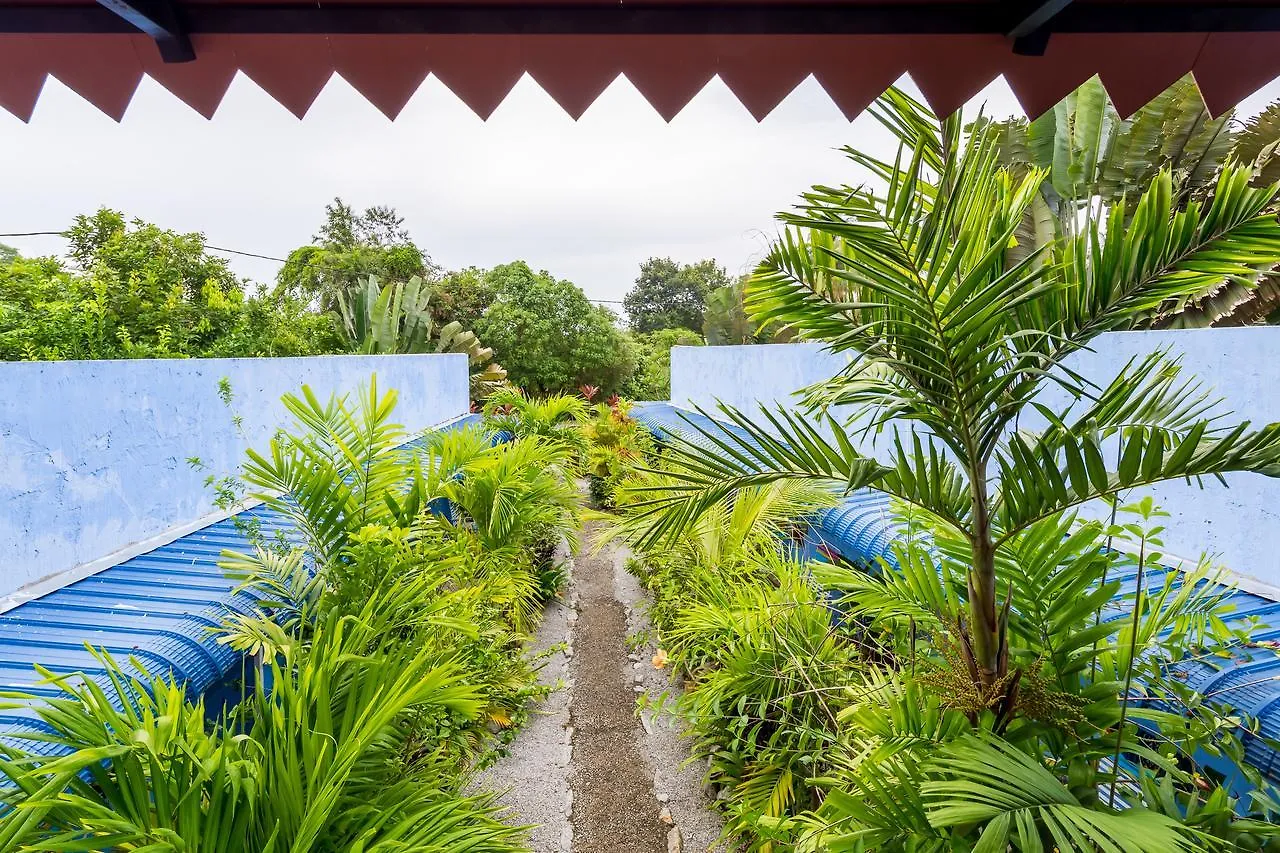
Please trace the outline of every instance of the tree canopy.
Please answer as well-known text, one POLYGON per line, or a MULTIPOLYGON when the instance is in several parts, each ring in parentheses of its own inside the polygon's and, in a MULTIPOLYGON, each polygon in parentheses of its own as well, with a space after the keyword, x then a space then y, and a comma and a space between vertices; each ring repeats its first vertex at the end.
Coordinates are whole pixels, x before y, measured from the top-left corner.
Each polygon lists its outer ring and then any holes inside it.
POLYGON ((495 301, 475 325, 476 335, 494 350, 513 383, 537 394, 575 389, 584 384, 597 386, 607 393, 618 391, 633 372, 636 360, 629 341, 616 326, 613 312, 592 304, 578 286, 542 271, 536 273, 522 260, 493 268, 485 277, 494 289, 495 301))
POLYGON ((425 252, 414 243, 396 210, 388 206, 372 206, 359 214, 339 197, 326 206, 324 222, 312 238, 313 243, 291 251, 276 278, 281 291, 289 295, 318 300, 325 309, 334 309, 339 295, 357 286, 362 278, 371 275, 387 281, 406 281, 415 275, 429 280, 439 274, 439 269, 425 252))
POLYGON ((702 333, 704 305, 712 290, 730 284, 726 271, 711 258, 694 264, 681 265, 669 258, 651 258, 642 264, 634 286, 624 298, 624 306, 632 330, 643 333, 664 329, 681 328, 702 333))
POLYGON ((432 315, 436 322, 459 321, 464 327, 472 328, 495 299, 494 284, 484 270, 473 266, 444 273, 439 279, 430 282, 431 304, 432 315))
POLYGON ((649 333, 631 333, 636 359, 634 372, 623 389, 623 396, 634 400, 657 401, 669 400, 671 393, 671 351, 673 346, 700 346, 704 343, 701 335, 682 329, 664 329, 649 333))
POLYGON ((300 302, 283 297, 245 294, 245 284, 232 273, 225 260, 207 253, 203 234, 181 234, 104 208, 92 215, 79 216, 68 230, 69 264, 53 258, 0 257, 0 360, 211 356, 302 355, 332 352, 337 343, 330 320, 306 310, 300 302))

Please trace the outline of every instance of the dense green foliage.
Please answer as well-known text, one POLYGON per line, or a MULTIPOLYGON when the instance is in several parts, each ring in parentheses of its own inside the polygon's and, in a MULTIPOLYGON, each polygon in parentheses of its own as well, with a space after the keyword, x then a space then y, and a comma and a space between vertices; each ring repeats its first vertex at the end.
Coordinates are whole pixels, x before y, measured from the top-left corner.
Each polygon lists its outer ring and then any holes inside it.
POLYGON ((288 296, 246 295, 243 284, 230 272, 225 261, 208 254, 200 234, 177 234, 105 209, 92 216, 80 216, 68 232, 72 267, 50 258, 28 259, 15 256, 0 264, 0 360, 211 356, 307 355, 334 351, 338 342, 331 323, 288 296))
POLYGON ((582 424, 582 433, 585 441, 584 470, 589 480, 591 497, 597 506, 608 509, 616 507, 620 487, 646 465, 653 450, 652 440, 648 430, 630 415, 630 405, 615 396, 595 406, 591 414, 582 424))
POLYGON ((633 331, 645 333, 666 329, 684 329, 697 333, 702 331, 704 306, 708 296, 714 289, 730 284, 726 272, 712 260, 704 260, 694 264, 679 264, 669 258, 651 258, 642 265, 634 286, 624 297, 624 307, 633 331))
POLYGON ((650 612, 661 646, 659 658, 683 674, 684 691, 669 708, 683 719, 727 817, 726 835, 751 851, 934 851, 967 850, 1161 851, 1280 849, 1277 792, 1246 768, 1258 788, 1251 802, 1237 802, 1197 763, 1204 751, 1243 760, 1236 734, 1248 722, 1187 689, 1178 675, 1178 660, 1223 654, 1246 640, 1254 619, 1228 626, 1229 609, 1207 566, 1123 589, 1118 579, 1161 562, 1159 513, 1148 498, 1120 509, 1118 523, 1079 522, 1070 514, 1048 517, 1012 539, 1002 556, 1009 596, 1009 655, 1020 668, 1018 713, 1008 717, 977 690, 957 637, 965 594, 969 544, 928 516, 901 503, 894 508, 907 528, 892 557, 869 566, 799 562, 789 543, 804 533, 804 517, 835 500, 839 490, 817 481, 785 480, 743 486, 711 506, 677 534, 651 546, 645 503, 668 490, 678 494, 685 474, 679 443, 644 464, 669 473, 635 475, 621 490, 622 514, 612 533, 639 546, 631 568, 654 597, 650 612))
POLYGON ((485 271, 471 268, 441 275, 410 241, 393 209, 371 208, 360 216, 339 200, 327 209, 328 222, 315 237, 319 245, 296 250, 281 273, 281 287, 252 293, 206 245, 203 234, 178 234, 106 209, 78 219, 68 231, 69 259, 25 258, 10 249, 0 254, 0 360, 34 360, 187 357, 297 356, 353 352, 464 352, 471 358, 473 396, 481 400, 502 381, 501 352, 513 354, 512 381, 536 393, 570 391, 585 383, 597 385, 611 393, 626 386, 666 396, 669 354, 648 341, 638 348, 608 310, 592 305, 577 286, 516 262, 485 271), (300 263, 299 258, 311 251, 342 255, 341 274, 300 263), (637 371, 637 348, 644 351, 644 365, 637 371))
POLYGON ((372 275, 388 281, 405 281, 414 276, 433 278, 439 271, 426 253, 413 242, 403 224, 403 218, 391 207, 373 206, 359 214, 339 197, 334 202, 326 206, 326 221, 312 238, 313 244, 293 249, 277 277, 278 288, 283 292, 309 301, 318 301, 324 308, 334 308, 340 295, 355 287, 362 278, 372 275))
MULTIPOLYGON (((1157 96, 1130 118, 1121 120, 1098 77, 1092 78, 1035 121, 1007 120, 994 127, 1001 160, 1018 174, 1034 168, 1042 174, 1039 192, 1025 212, 1017 237, 1022 252, 1031 252, 1053 238, 1073 233, 1084 210, 1099 202, 1110 207, 1124 201, 1132 214, 1135 200, 1165 171, 1171 176, 1176 208, 1209 194, 1224 163, 1235 162, 1251 170, 1251 184, 1262 188, 1280 179, 1280 101, 1242 124, 1231 110, 1218 117, 1211 116, 1190 74, 1157 96)), ((1149 310, 1142 324, 1160 328, 1235 326, 1280 321, 1280 282, 1274 277, 1208 280, 1200 292, 1181 295, 1149 310)))
POLYGON ((493 302, 496 294, 493 278, 486 271, 471 267, 460 270, 448 272, 429 283, 431 294, 430 302, 433 316, 438 323, 457 321, 465 328, 474 328, 479 319, 493 302))
POLYGON ((293 356, 347 353, 466 352, 472 360, 472 398, 483 400, 502 380, 503 363, 512 383, 535 394, 570 392, 585 384, 633 398, 665 400, 670 396, 670 347, 701 345, 704 309, 715 342, 757 342, 774 337, 742 332, 741 294, 712 260, 681 266, 665 258, 646 261, 628 303, 652 331, 621 330, 611 311, 591 303, 579 287, 517 261, 487 270, 472 267, 442 273, 412 240, 395 209, 378 205, 360 212, 336 198, 311 244, 291 251, 272 290, 237 278, 224 259, 208 251, 203 234, 179 234, 107 209, 77 219, 68 231, 69 259, 27 258, 0 246, 0 360, 110 359, 115 358, 293 356))
POLYGON ((899 141, 897 156, 884 161, 850 148, 848 157, 875 179, 857 186, 815 187, 783 221, 787 227, 747 287, 746 309, 755 323, 779 322, 851 359, 845 371, 808 390, 808 409, 758 422, 730 408, 721 411, 741 432, 667 447, 664 479, 641 484, 624 531, 656 565, 651 589, 690 569, 665 555, 766 488, 796 483, 837 495, 870 485, 893 496, 911 532, 893 559, 864 572, 847 566, 824 570, 817 579, 844 591, 850 649, 831 650, 828 629, 756 615, 807 604, 788 570, 765 562, 698 619, 710 642, 728 642, 704 682, 732 681, 703 706, 692 690, 695 717, 707 717, 714 756, 765 755, 765 764, 727 765, 739 817, 766 849, 774 833, 807 850, 1181 850, 1280 843, 1273 825, 1234 820, 1236 806, 1268 816, 1271 794, 1238 805, 1199 770, 1197 749, 1240 755, 1236 721, 1169 675, 1184 656, 1223 653, 1246 635, 1230 628, 1206 570, 1147 589, 1141 572, 1160 558, 1157 513, 1148 500, 1133 505, 1134 525, 1076 523, 1074 508, 1166 480, 1248 471, 1280 476, 1280 425, 1233 425, 1214 399, 1162 352, 1130 363, 1111 381, 1095 385, 1062 365, 1104 331, 1133 328, 1160 306, 1191 297, 1227 277, 1244 282, 1280 261, 1276 185, 1255 186, 1251 169, 1229 163, 1215 174, 1210 195, 1179 203, 1167 170, 1136 198, 1094 208, 1031 254, 1015 237, 1044 186, 1045 172, 1001 165, 997 132, 982 123, 965 135, 957 119, 941 120, 893 89, 872 110, 899 141), (1104 547, 1124 537, 1135 541, 1137 590, 1107 580, 1120 556, 1104 547), (1047 385, 1069 401, 1056 409, 1035 402, 1047 385), (1119 595, 1123 618, 1104 622, 1100 611, 1119 595), (1167 701, 1170 713, 1135 704, 1140 695, 1167 701), (827 406, 848 406, 847 422, 821 415, 827 406), (737 639, 763 618, 768 636, 737 639), (864 440, 888 432, 881 448, 864 440))
POLYGON ((630 378, 620 391, 626 397, 637 400, 662 401, 670 399, 671 349, 675 346, 700 346, 704 342, 698 334, 681 329, 664 329, 649 333, 629 333, 636 359, 636 366, 630 378))
POLYGON ((405 434, 393 421, 395 394, 379 394, 375 384, 357 398, 316 399, 307 388, 283 401, 297 422, 248 457, 243 478, 258 498, 296 523, 315 572, 291 543, 262 541, 254 554, 225 553, 224 568, 259 595, 258 612, 228 617, 218 640, 261 661, 245 700, 229 714, 209 721, 205 707, 166 674, 148 675, 137 661, 107 662, 123 705, 96 687, 66 685, 64 697, 41 704, 38 712, 69 755, 52 758, 4 746, 0 764, 0 850, 272 853, 437 850, 501 853, 523 849, 519 830, 502 823, 489 795, 471 790, 472 773, 493 755, 495 736, 523 720, 529 700, 541 693, 521 644, 561 576, 546 545, 576 528, 577 492, 567 475, 568 452, 532 436, 494 447, 478 429, 431 435, 419 451, 402 450, 405 434), (442 498, 455 508, 445 516, 431 510, 442 498))
POLYGON ((635 370, 635 358, 628 340, 615 325, 615 317, 608 309, 592 304, 577 286, 544 272, 534 272, 526 263, 519 261, 496 267, 487 275, 494 288, 495 300, 474 327, 477 335, 496 351, 514 384, 536 394, 567 391, 585 384, 594 385, 609 393, 619 390, 635 370))
POLYGON ((745 299, 748 277, 744 277, 733 283, 712 291, 707 298, 703 324, 703 333, 707 345, 713 346, 782 343, 792 341, 795 330, 777 322, 766 323, 761 327, 748 316, 745 299))

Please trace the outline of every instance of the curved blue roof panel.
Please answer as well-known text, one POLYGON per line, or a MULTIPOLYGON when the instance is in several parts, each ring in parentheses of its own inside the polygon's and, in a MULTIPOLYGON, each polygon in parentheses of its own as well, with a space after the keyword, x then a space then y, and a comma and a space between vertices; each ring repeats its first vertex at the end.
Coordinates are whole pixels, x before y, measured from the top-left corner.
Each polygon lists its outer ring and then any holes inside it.
MULTIPOLYGON (((1280 784, 1280 753, 1267 742, 1280 741, 1280 658, 1270 644, 1280 642, 1280 603, 1249 592, 1223 589, 1232 608, 1229 621, 1238 625, 1248 617, 1257 617, 1261 626, 1252 632, 1252 645, 1241 647, 1231 659, 1206 660, 1198 659, 1179 662, 1173 674, 1195 689, 1254 717, 1258 723, 1258 734, 1244 733, 1245 759, 1273 782, 1280 784)), ((873 566, 880 558, 895 566, 891 546, 902 530, 891 514, 889 496, 866 488, 849 495, 839 506, 816 513, 810 524, 808 554, 819 558, 828 549, 852 563, 873 566)), ((698 413, 679 409, 664 403, 638 403, 631 412, 660 441, 673 433, 709 449, 715 445, 691 426, 713 435, 728 433, 745 437, 741 430, 698 413)), ((1112 576, 1122 582, 1114 606, 1104 613, 1104 618, 1118 619, 1129 612, 1122 599, 1133 594, 1137 584, 1136 569, 1129 567, 1112 576)), ((1163 584, 1171 569, 1156 567, 1144 571, 1144 587, 1163 584)), ((1229 777, 1239 771, 1230 766, 1215 768, 1229 777)), ((1243 793, 1246 786, 1240 777, 1236 793, 1243 793)), ((1202 756, 1211 765, 1223 760, 1202 756)))
MULTIPOLYGON (((297 542, 297 534, 287 519, 265 506, 255 506, 11 609, 0 615, 0 691, 19 691, 37 696, 55 697, 62 693, 35 670, 36 663, 57 674, 73 674, 97 684, 118 701, 105 668, 88 648, 108 650, 126 674, 139 674, 129 661, 135 660, 153 675, 170 674, 195 694, 202 694, 223 681, 241 664, 241 654, 218 642, 212 631, 234 613, 252 614, 254 600, 217 566, 223 550, 251 551, 253 546, 243 527, 250 524, 269 539, 278 534, 297 542)), ((24 738, 47 731, 35 711, 27 707, 0 710, 0 741, 45 754, 57 754, 58 747, 24 738)), ((468 415, 446 426, 450 430, 480 423, 479 415, 468 415)), ((415 447, 422 439, 416 439, 405 446, 415 447)))

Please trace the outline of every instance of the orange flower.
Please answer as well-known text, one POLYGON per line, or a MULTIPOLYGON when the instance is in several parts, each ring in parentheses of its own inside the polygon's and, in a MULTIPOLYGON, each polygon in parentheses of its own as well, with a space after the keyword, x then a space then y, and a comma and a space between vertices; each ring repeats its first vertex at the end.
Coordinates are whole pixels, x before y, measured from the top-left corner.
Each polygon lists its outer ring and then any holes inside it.
POLYGON ((653 666, 658 669, 661 669, 665 667, 669 659, 669 657, 666 651, 662 649, 658 649, 657 653, 653 656, 652 661, 653 666))

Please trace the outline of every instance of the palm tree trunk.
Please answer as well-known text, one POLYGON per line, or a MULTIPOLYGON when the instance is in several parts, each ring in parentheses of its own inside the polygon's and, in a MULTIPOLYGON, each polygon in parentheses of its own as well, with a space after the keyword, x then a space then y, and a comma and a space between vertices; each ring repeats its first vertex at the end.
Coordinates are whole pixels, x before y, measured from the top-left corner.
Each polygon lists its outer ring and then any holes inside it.
POLYGON ((972 563, 968 578, 968 591, 970 614, 969 634, 976 666, 983 687, 990 687, 999 677, 1000 639, 994 562, 995 550, 991 535, 988 499, 984 471, 975 471, 971 481, 973 513, 972 546, 972 563))

